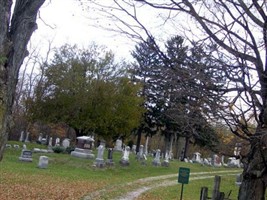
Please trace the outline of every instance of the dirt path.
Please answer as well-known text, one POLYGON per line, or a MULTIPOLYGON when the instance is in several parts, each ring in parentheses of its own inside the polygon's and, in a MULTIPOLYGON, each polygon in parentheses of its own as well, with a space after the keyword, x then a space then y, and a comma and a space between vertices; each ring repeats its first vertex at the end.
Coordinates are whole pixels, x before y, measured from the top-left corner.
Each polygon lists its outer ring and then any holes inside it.
MULTIPOLYGON (((171 175, 167 175, 151 177, 140 179, 137 180, 132 182, 121 185, 113 186, 94 192, 87 196, 82 199, 87 200, 107 199, 111 199, 107 196, 112 193, 117 194, 116 198, 112 197, 112 199, 117 200, 133 200, 135 199, 143 193, 149 190, 154 189, 158 187, 164 186, 164 187, 173 185, 177 184, 177 181, 174 181, 174 178, 177 178, 177 174, 169 174, 171 175), (121 194, 122 192, 126 187, 129 192, 127 193, 121 194)), ((224 175, 236 175, 241 170, 224 170, 226 171, 206 172, 200 172, 190 173, 190 181, 202 179, 214 178, 214 174, 223 176, 224 175)))

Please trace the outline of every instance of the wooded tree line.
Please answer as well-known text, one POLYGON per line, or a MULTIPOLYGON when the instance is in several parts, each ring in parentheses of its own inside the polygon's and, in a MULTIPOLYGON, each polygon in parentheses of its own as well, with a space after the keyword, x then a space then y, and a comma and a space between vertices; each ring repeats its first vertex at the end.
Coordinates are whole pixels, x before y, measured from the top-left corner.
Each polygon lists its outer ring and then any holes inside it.
MULTIPOLYGON (((190 49, 184 44, 184 40, 178 35, 166 42, 167 49, 161 52, 167 54, 163 60, 153 46, 153 42, 143 43, 138 44, 132 54, 136 61, 132 65, 124 62, 114 63, 114 54, 97 45, 90 46, 86 49, 80 49, 76 46, 65 45, 55 51, 53 58, 49 61, 45 60, 40 67, 41 71, 35 76, 31 75, 29 79, 23 81, 26 86, 18 86, 18 94, 20 102, 13 108, 17 110, 15 115, 19 116, 19 107, 21 116, 15 124, 21 124, 21 119, 27 119, 28 126, 20 128, 27 129, 37 122, 51 124, 64 123, 75 129, 77 136, 90 134, 106 140, 109 143, 119 137, 126 139, 135 132, 151 137, 157 133, 162 134, 170 145, 173 138, 186 137, 188 141, 193 138, 195 144, 208 147, 214 150, 218 143, 218 139, 213 127, 205 118, 210 112, 203 113, 201 104, 209 104, 214 109, 219 103, 211 105, 208 101, 215 101, 215 95, 211 96, 205 100, 203 90, 199 90, 196 81, 205 82, 209 81, 212 87, 220 87, 219 78, 215 82, 212 76, 213 72, 209 66, 195 60, 195 56, 206 62, 213 62, 204 52, 203 48, 195 46, 190 49), (183 56, 174 57, 176 53, 183 56), (177 81, 178 75, 182 80, 177 81), (33 78, 36 82, 32 86, 33 78), (21 92, 24 90, 29 92, 21 92)), ((165 151, 171 151, 170 146, 165 151)), ((33 60, 39 56, 33 56, 33 60)), ((187 156, 186 150, 183 156, 187 156)), ((23 72, 22 77, 26 75, 23 72)))

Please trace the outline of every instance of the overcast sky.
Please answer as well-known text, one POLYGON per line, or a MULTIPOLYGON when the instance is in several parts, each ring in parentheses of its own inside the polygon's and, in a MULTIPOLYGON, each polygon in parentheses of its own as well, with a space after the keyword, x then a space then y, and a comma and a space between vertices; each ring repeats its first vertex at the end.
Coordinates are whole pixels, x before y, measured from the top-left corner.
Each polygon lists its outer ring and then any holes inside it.
POLYGON ((48 41, 52 41, 52 46, 58 47, 66 43, 71 44, 77 44, 82 47, 87 47, 91 42, 95 42, 100 45, 104 45, 108 48, 114 51, 117 57, 129 57, 129 50, 133 47, 134 43, 125 37, 111 32, 105 31, 102 29, 91 26, 92 22, 85 16, 89 11, 84 11, 77 1, 73 0, 53 0, 51 1, 47 1, 43 6, 40 11, 40 17, 37 22, 38 24, 38 28, 33 35, 32 40, 31 39, 33 45, 41 45, 45 49, 48 45, 48 41))

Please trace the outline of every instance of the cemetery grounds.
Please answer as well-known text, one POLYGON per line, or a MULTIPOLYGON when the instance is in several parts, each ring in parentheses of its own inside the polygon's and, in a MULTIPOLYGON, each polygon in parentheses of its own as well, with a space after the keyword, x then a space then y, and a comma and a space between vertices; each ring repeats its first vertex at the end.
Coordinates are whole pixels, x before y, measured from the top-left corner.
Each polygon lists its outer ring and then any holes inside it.
MULTIPOLYGON (((21 153, 22 142, 18 142, 8 141, 12 146, 16 144, 20 145, 20 149, 11 148, 7 148, 3 159, 0 163, 0 199, 11 200, 23 199, 36 200, 77 200, 82 199, 86 200, 109 199, 129 199, 145 200, 143 199, 163 200, 180 199, 181 184, 178 184, 178 171, 180 167, 190 168, 190 177, 189 184, 184 184, 183 200, 199 200, 201 187, 208 187, 210 197, 213 185, 213 180, 215 175, 220 175, 222 178, 220 190, 228 195, 230 192, 230 199, 237 199, 238 187, 235 183, 236 178, 236 174, 240 173, 242 169, 232 168, 203 166, 199 164, 194 164, 181 162, 174 160, 170 162, 170 167, 152 166, 153 157, 149 157, 144 166, 136 160, 134 154, 130 154, 130 165, 122 167, 119 163, 122 155, 121 152, 114 152, 113 157, 115 164, 113 167, 97 168, 94 165, 94 160, 83 159, 70 156, 69 154, 45 153, 33 153, 33 162, 23 162, 18 159, 21 153), (49 158, 49 164, 47 169, 41 169, 37 167, 39 158, 42 154, 49 158)), ((27 149, 40 148, 44 148, 44 146, 27 142, 27 149)), ((106 150, 103 158, 107 158, 106 150)))

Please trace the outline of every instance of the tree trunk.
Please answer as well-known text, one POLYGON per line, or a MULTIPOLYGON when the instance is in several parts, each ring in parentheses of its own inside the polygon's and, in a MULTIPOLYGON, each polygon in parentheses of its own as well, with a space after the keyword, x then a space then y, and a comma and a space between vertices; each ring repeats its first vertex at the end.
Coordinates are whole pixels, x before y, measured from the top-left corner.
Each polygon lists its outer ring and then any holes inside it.
POLYGON ((266 172, 267 168, 267 137, 266 130, 261 130, 260 133, 266 132, 265 133, 264 135, 259 135, 258 136, 256 132, 254 139, 251 142, 251 148, 249 153, 247 157, 241 160, 244 165, 244 169, 242 174, 243 178, 242 182, 240 186, 238 199, 241 200, 264 200, 265 198, 265 193, 267 180, 267 176, 266 172))
POLYGON ((8 136, 9 131, 12 124, 12 108, 14 101, 16 86, 18 80, 18 76, 19 70, 22 64, 24 59, 27 55, 27 45, 32 35, 33 31, 37 29, 36 19, 39 9, 46 0, 17 0, 15 5, 11 21, 10 23, 12 0, 0 0, 0 70, 0 161, 2 160, 6 142, 7 142, 8 136))
POLYGON ((188 155, 187 151, 188 153, 189 143, 189 139, 191 138, 187 137, 185 139, 185 143, 183 155, 182 161, 183 160, 186 158, 187 158, 187 153, 188 155))

